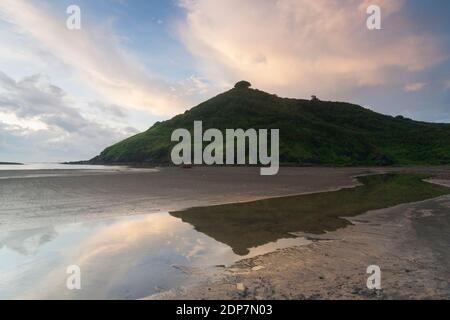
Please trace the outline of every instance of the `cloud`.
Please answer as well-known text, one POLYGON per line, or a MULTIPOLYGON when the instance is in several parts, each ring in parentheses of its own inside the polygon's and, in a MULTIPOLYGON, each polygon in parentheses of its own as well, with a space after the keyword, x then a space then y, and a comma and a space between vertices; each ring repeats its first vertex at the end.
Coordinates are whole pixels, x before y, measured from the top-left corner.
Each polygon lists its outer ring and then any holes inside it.
POLYGON ((70 105, 74 103, 64 90, 52 84, 47 76, 39 74, 30 76, 17 81, 0 71, 0 158, 13 161, 23 159, 38 161, 46 160, 52 161, 84 159, 92 157, 105 147, 137 131, 131 127, 113 128, 86 118, 74 107, 70 105))
POLYGON ((19 119, 24 119, 31 121, 42 122, 51 126, 57 126, 64 130, 71 131, 82 130, 86 124, 84 120, 74 108, 66 106, 65 93, 62 89, 51 84, 46 76, 38 74, 27 77, 17 82, 0 71, 0 111, 13 113, 19 119))
POLYGON ((126 113, 124 110, 124 108, 116 104, 109 104, 99 101, 93 101, 89 103, 89 105, 90 109, 94 111, 98 112, 99 115, 105 116, 109 116, 113 118, 122 119, 126 117, 126 113))
POLYGON ((182 110, 186 103, 183 99, 184 93, 179 91, 178 87, 155 75, 150 75, 131 53, 124 49, 120 37, 116 36, 110 27, 95 27, 84 23, 81 30, 67 30, 65 20, 67 16, 64 11, 58 16, 51 15, 50 10, 45 10, 45 4, 41 7, 31 1, 17 0, 1 0, 0 5, 0 18, 14 26, 16 33, 29 36, 41 50, 47 52, 73 70, 87 87, 99 94, 110 103, 150 111, 157 115, 172 115, 182 110), (175 86, 176 93, 169 89, 175 86))
POLYGON ((367 8, 373 1, 345 0, 334 1, 328 0, 281 0, 277 1, 261 0, 256 7, 252 1, 231 0, 221 1, 200 0, 196 1, 185 0, 179 2, 186 12, 184 21, 180 23, 179 30, 180 37, 190 51, 201 60, 204 74, 217 81, 231 83, 241 79, 249 80, 257 87, 278 92, 297 95, 315 93, 329 95, 354 90, 355 88, 388 85, 401 79, 401 75, 417 72, 442 61, 445 57, 436 40, 430 35, 414 34, 409 22, 399 14, 405 3, 403 0, 381 0, 376 2, 382 8, 382 30, 371 31, 366 28, 367 8))
POLYGON ((417 82, 419 83, 415 83, 407 84, 404 88, 404 90, 407 92, 413 92, 422 91, 420 90, 424 89, 427 84, 422 82, 417 82))

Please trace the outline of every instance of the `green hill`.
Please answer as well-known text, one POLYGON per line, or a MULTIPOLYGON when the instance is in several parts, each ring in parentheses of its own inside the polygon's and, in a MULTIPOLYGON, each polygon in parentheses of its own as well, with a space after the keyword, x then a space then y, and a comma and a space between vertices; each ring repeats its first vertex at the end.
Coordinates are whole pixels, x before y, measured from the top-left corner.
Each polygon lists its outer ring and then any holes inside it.
POLYGON ((171 142, 172 130, 179 128, 188 128, 192 133, 194 120, 203 120, 203 131, 209 128, 228 129, 248 128, 263 129, 280 129, 280 163, 288 165, 440 165, 450 163, 450 124, 437 124, 414 121, 406 118, 383 115, 357 105, 347 103, 283 98, 258 90, 250 88, 242 82, 234 88, 200 104, 188 111, 169 120, 155 124, 145 132, 138 134, 107 148, 98 156, 88 162, 92 163, 115 164, 124 163, 171 164, 170 153, 176 142, 171 142))

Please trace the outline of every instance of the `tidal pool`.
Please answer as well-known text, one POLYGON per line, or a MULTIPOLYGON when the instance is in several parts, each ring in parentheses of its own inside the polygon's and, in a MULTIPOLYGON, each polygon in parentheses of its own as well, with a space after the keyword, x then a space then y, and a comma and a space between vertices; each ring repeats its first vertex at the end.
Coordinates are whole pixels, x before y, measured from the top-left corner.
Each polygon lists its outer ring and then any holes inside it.
MULTIPOLYGON (((58 226, 14 231, 0 234, 0 299, 137 299, 176 287, 194 282, 222 268, 218 265, 226 265, 238 260, 242 257, 235 254, 228 245, 221 243, 206 235, 196 231, 192 226, 166 213, 141 215, 58 226), (68 290, 66 283, 69 276, 66 272, 68 267, 74 265, 79 266, 81 271, 81 290, 68 290)), ((283 239, 252 248, 246 256, 251 257, 281 248, 310 243, 301 237, 294 239, 283 239)))

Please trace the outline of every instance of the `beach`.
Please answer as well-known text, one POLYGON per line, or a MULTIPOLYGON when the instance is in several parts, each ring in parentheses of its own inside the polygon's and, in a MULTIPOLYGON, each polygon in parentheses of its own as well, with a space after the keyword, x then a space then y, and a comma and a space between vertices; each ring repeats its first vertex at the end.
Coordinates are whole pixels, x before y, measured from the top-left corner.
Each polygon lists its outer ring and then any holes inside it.
POLYGON ((349 219, 354 225, 317 237, 312 237, 313 242, 309 245, 286 248, 254 258, 242 260, 224 269, 220 275, 216 275, 195 286, 184 287, 147 297, 147 299, 237 299, 251 300, 294 299, 371 299, 450 299, 450 271, 448 267, 450 259, 450 239, 448 231, 450 226, 450 197, 445 196, 440 198, 417 203, 400 205, 393 208, 374 211, 349 219), (381 290, 369 290, 366 285, 369 275, 366 271, 369 265, 378 265, 381 270, 381 290))
POLYGON ((281 168, 279 175, 271 177, 260 176, 258 168, 195 167, 191 169, 170 168, 84 167, 62 167, 55 169, 0 170, 0 285, 1 298, 93 299, 347 299, 449 298, 449 252, 450 196, 446 195, 412 203, 402 203, 391 207, 374 210, 350 217, 322 233, 280 233, 274 228, 263 234, 252 228, 245 229, 221 228, 238 234, 225 237, 191 219, 176 212, 195 207, 250 203, 256 200, 321 193, 333 195, 336 190, 350 190, 362 185, 355 177, 395 172, 428 174, 433 177, 433 185, 450 185, 450 176, 447 168, 281 168), (66 267, 73 264, 80 265, 85 274, 83 291, 73 292, 65 289, 66 267), (382 290, 367 290, 368 265, 379 265, 382 273, 382 290), (227 238, 240 238, 247 245, 242 249, 227 238))
POLYGON ((273 177, 259 176, 259 168, 228 168, 220 167, 214 168, 200 167, 191 169, 169 168, 157 168, 153 169, 120 167, 85 169, 71 169, 69 165, 57 170, 48 169, 34 170, 0 170, 0 230, 9 230, 29 226, 38 226, 70 222, 76 222, 107 217, 177 210, 192 207, 253 200, 277 196, 335 190, 344 187, 351 187, 357 184, 353 177, 362 174, 385 172, 381 169, 353 168, 282 168, 279 174, 273 177))

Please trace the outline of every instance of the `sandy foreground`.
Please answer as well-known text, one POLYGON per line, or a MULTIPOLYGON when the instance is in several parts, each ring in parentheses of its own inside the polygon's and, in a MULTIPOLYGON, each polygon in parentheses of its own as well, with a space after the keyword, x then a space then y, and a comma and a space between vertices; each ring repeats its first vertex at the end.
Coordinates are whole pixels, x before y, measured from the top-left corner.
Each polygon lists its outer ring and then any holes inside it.
MULTIPOLYGON (((170 291, 150 296, 146 299, 450 299, 450 195, 416 203, 399 205, 388 209, 376 210, 349 219, 354 225, 320 236, 311 236, 312 245, 287 248, 253 258, 240 261, 194 286, 178 288, 170 291), (369 276, 366 272, 368 265, 378 265, 381 270, 381 290, 368 290, 366 283, 369 276)), ((448 172, 435 172, 431 172, 437 178, 429 181, 450 187, 448 172)))
MULTIPOLYGON (((369 212, 349 219, 354 225, 318 236, 300 235, 309 237, 311 244, 283 249, 249 259, 241 260, 230 266, 218 266, 214 274, 204 272, 201 282, 152 295, 148 299, 401 299, 450 299, 450 195, 438 198, 369 212), (381 290, 368 290, 365 284, 369 275, 365 272, 369 265, 378 265, 381 269, 381 290)), ((16 172, 12 171, 0 172, 0 230, 11 230, 42 225, 61 224, 99 219, 104 217, 169 211, 192 207, 253 200, 271 197, 327 191, 357 186, 354 176, 399 171, 425 173, 433 176, 432 182, 450 186, 450 169, 444 168, 282 168, 279 175, 272 177, 261 177, 257 168, 196 168, 192 169, 162 168, 157 170, 80 171, 74 170, 16 172)), ((197 277, 203 271, 185 269, 186 275, 194 271, 197 277)))
POLYGON ((321 237, 315 237, 311 245, 288 248, 250 259, 240 261, 230 267, 224 268, 222 272, 193 287, 181 288, 149 297, 147 299, 450 299, 450 293, 450 213, 450 196, 445 196, 435 199, 413 204, 400 205, 393 208, 373 211, 351 219, 354 225, 327 234, 321 237), (369 265, 377 265, 382 269, 381 290, 368 290, 366 284, 367 278, 366 269, 369 265))

